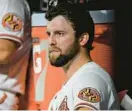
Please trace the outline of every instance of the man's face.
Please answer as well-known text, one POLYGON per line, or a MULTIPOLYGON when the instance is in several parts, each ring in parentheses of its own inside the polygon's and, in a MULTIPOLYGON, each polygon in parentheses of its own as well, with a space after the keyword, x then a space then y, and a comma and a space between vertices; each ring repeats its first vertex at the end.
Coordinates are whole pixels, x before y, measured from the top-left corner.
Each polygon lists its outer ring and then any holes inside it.
POLYGON ((58 16, 53 19, 53 20, 48 23, 47 28, 47 33, 49 37, 49 58, 52 65, 59 67, 63 66, 68 63, 68 62, 74 58, 79 51, 79 44, 77 40, 75 38, 75 33, 70 23, 71 22, 69 22, 62 16, 58 16))

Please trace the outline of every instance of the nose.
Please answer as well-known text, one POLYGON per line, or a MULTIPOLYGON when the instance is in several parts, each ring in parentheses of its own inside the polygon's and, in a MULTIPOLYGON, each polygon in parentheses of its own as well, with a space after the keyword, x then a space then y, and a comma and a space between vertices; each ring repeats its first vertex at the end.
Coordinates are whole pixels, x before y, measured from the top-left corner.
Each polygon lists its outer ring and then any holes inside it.
POLYGON ((55 37, 51 34, 49 37, 49 44, 51 45, 55 45, 56 44, 56 40, 55 37))

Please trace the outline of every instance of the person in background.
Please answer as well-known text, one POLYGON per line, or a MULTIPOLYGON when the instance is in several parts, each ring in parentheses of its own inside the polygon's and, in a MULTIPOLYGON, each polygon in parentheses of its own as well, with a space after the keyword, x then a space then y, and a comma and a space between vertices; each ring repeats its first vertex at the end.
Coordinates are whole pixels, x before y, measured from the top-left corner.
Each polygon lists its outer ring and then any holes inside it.
POLYGON ((1 0, 0 3, 0 16, 1 14, 0 21, 0 110, 14 110, 19 108, 19 96, 24 94, 25 90, 25 85, 26 73, 28 64, 28 60, 30 51, 32 45, 31 38, 31 20, 30 9, 28 4, 26 0, 1 0))

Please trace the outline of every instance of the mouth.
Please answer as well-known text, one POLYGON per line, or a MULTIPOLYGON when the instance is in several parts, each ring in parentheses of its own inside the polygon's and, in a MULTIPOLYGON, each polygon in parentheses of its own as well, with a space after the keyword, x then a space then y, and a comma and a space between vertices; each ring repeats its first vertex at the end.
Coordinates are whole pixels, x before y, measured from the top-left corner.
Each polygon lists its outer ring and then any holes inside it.
POLYGON ((49 53, 56 52, 60 52, 60 50, 58 49, 51 49, 50 48, 49 53))
POLYGON ((50 53, 55 52, 61 52, 58 50, 51 50, 50 53))

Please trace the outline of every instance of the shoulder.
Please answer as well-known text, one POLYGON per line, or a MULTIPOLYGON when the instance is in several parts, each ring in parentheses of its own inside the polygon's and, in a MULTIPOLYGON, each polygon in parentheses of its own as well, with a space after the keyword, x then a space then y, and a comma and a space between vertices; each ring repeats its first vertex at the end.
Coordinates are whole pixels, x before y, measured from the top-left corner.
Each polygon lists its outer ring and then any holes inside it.
POLYGON ((87 67, 83 68, 84 69, 79 72, 80 73, 78 77, 74 83, 73 91, 73 95, 78 95, 83 92, 91 91, 93 93, 98 95, 96 96, 100 96, 102 99, 103 100, 109 98, 109 97, 111 94, 114 95, 112 94, 116 95, 116 91, 111 78, 106 71, 105 71, 99 66, 94 63, 93 63, 87 67))
POLYGON ((74 93, 79 92, 84 89, 84 90, 87 89, 93 89, 94 90, 95 89, 99 92, 106 94, 107 92, 107 95, 110 90, 110 86, 107 82, 106 80, 105 80, 99 75, 94 72, 89 72, 85 71, 87 72, 82 72, 82 73, 78 78, 78 80, 77 78, 74 84, 73 91, 76 92, 74 93))
POLYGON ((110 76, 104 69, 97 64, 93 62, 89 63, 84 66, 83 65, 83 69, 82 67, 81 70, 77 73, 80 73, 76 75, 78 76, 75 82, 75 84, 79 84, 78 85, 80 84, 81 86, 84 85, 94 85, 100 87, 101 85, 101 87, 105 86, 103 87, 109 87, 107 86, 112 87, 114 87, 112 78, 110 76))
POLYGON ((113 107, 117 108, 118 106, 118 99, 116 91, 114 85, 111 84, 114 84, 109 82, 103 78, 97 73, 93 71, 92 72, 84 73, 79 77, 78 78, 75 83, 73 89, 73 96, 74 100, 75 108, 81 107, 85 106, 83 107, 88 107, 92 108, 96 110, 101 108, 102 107, 103 109, 107 109, 109 106, 109 108, 114 106, 110 104, 116 103, 115 104, 115 106, 113 107))

